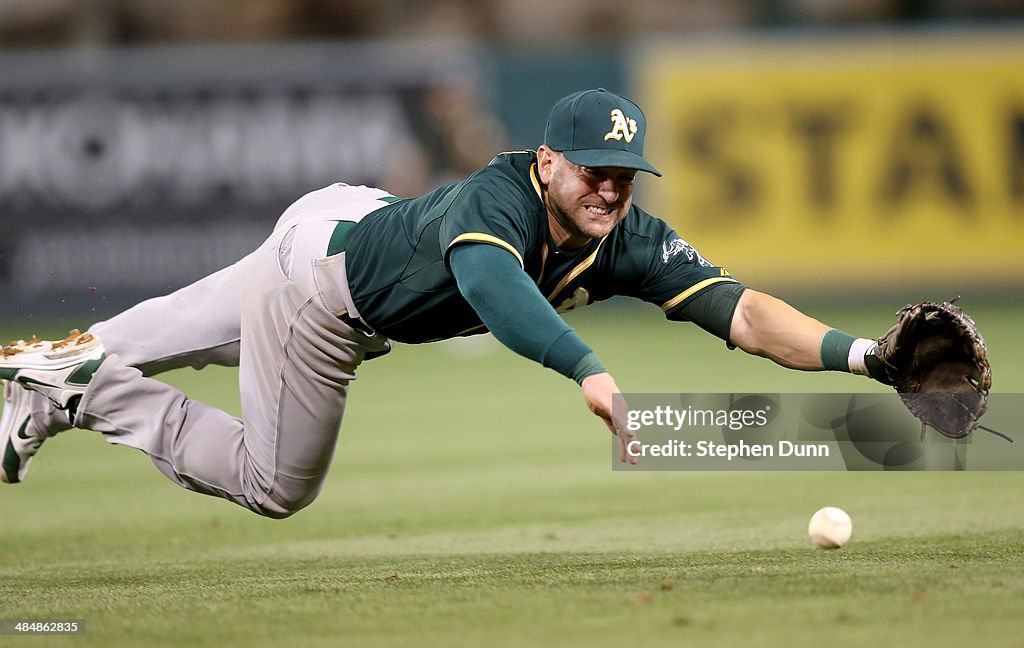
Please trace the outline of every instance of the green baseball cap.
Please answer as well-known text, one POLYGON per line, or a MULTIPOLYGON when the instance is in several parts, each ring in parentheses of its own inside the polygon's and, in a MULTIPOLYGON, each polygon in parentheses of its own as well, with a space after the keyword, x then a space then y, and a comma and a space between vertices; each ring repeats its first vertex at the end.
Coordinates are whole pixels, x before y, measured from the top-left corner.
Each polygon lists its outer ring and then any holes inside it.
POLYGON ((626 98, 602 88, 573 93, 557 101, 551 109, 545 129, 544 143, 552 149, 560 152, 574 164, 591 168, 614 167, 637 169, 661 176, 660 172, 642 157, 646 127, 646 118, 637 104, 626 98))

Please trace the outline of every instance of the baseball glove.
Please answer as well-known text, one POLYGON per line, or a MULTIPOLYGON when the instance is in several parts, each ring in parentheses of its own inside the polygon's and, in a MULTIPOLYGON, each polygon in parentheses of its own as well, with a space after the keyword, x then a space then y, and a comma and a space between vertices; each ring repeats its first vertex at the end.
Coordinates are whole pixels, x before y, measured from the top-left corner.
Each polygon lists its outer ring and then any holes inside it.
POLYGON ((878 379, 893 386, 910 412, 922 422, 922 441, 927 425, 953 440, 963 438, 979 427, 1008 438, 979 424, 979 419, 986 413, 992 377, 985 343, 974 322, 962 309, 950 302, 924 302, 903 308, 895 325, 878 340, 874 352, 881 369, 878 379))

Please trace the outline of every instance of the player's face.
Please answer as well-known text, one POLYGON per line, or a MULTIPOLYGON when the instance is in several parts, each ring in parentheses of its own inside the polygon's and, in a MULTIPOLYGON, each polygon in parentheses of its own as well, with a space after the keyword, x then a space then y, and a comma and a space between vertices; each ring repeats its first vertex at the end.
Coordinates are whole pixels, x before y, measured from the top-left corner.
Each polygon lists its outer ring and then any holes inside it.
POLYGON ((538 171, 541 181, 547 185, 546 200, 551 232, 556 244, 562 247, 579 247, 608 235, 617 224, 622 221, 630 207, 636 170, 613 167, 592 168, 575 165, 561 154, 549 149, 538 153, 538 171))

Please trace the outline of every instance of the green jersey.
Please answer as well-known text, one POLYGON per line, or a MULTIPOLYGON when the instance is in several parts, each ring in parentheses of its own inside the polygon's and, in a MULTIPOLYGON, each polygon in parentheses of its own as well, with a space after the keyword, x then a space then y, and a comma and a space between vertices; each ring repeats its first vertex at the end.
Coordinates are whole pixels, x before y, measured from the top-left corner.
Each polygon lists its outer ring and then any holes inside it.
POLYGON ((536 172, 535 152, 504 153, 462 182, 445 185, 421 196, 389 204, 364 217, 351 233, 346 246, 346 269, 353 301, 364 320, 375 330, 398 342, 418 343, 486 332, 485 326, 461 294, 448 264, 448 253, 455 245, 486 244, 501 247, 514 256, 548 302, 560 313, 620 295, 633 297, 658 305, 670 319, 685 319, 681 311, 688 302, 713 285, 736 282, 725 269, 710 263, 665 223, 634 205, 607 237, 570 252, 558 250, 550 237, 547 214, 536 172))

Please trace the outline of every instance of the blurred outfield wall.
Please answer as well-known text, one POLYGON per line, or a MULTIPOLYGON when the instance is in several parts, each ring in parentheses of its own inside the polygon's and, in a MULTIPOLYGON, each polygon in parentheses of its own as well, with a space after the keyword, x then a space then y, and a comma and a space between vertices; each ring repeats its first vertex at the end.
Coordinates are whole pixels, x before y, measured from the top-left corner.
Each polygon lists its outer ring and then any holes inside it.
POLYGON ((755 288, 825 294, 911 289, 932 299, 985 288, 1021 296, 1024 283, 1024 35, 1023 31, 869 35, 643 39, 610 47, 498 48, 443 42, 302 43, 285 45, 148 47, 76 51, 0 51, 0 292, 10 313, 119 308, 139 298, 168 292, 238 259, 263 239, 282 210, 302 193, 335 181, 385 185, 406 173, 410 150, 439 142, 424 112, 432 89, 453 79, 470 79, 509 129, 509 148, 537 146, 551 101, 574 90, 601 85, 635 95, 650 116, 649 157, 666 177, 640 183, 637 203, 672 224, 707 256, 755 288))
POLYGON ((711 260, 723 264, 749 285, 784 291, 803 290, 822 294, 879 291, 915 286, 936 291, 930 298, 948 298, 960 291, 997 290, 1022 295, 1024 284, 1024 31, 975 33, 891 34, 724 39, 702 43, 662 42, 644 47, 633 60, 634 86, 650 120, 649 154, 666 178, 644 183, 644 204, 670 222, 711 260))
POLYGON ((141 298, 169 292, 238 260, 262 242, 283 210, 302 194, 335 182, 386 186, 390 179, 403 176, 403 166, 417 146, 419 107, 434 88, 451 78, 472 79, 485 67, 469 46, 454 43, 384 42, 367 44, 315 43, 272 45, 140 47, 104 50, 0 51, 0 293, 7 313, 119 308, 141 298))

